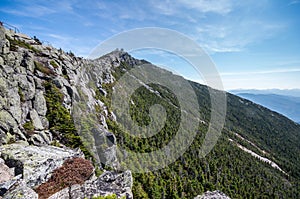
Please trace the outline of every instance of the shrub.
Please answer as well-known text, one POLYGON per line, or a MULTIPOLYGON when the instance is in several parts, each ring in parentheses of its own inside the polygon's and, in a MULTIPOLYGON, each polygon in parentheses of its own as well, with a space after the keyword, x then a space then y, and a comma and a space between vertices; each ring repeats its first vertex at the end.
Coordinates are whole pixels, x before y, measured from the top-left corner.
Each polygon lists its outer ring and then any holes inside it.
POLYGON ((34 126, 32 122, 33 121, 28 121, 30 122, 27 122, 23 124, 23 128, 25 129, 28 134, 33 134, 34 132, 34 126))
POLYGON ((37 70, 47 75, 55 75, 55 73, 49 68, 45 66, 43 66, 45 65, 39 62, 35 61, 34 60, 34 64, 36 69, 37 70))
MULTIPOLYGON (((102 196, 94 197, 91 199, 117 199, 117 198, 116 194, 112 194, 113 195, 102 196)), ((121 199, 126 199, 126 197, 122 197, 121 199)))
POLYGON ((61 135, 55 135, 54 139, 58 140, 63 144, 71 148, 80 148, 84 154, 86 158, 90 158, 94 160, 92 155, 84 145, 81 139, 76 130, 73 119, 68 110, 62 105, 64 98, 63 94, 61 92, 53 83, 49 82, 45 82, 44 85, 46 93, 45 97, 47 105, 47 112, 46 116, 49 122, 49 126, 51 131, 53 132, 57 131, 61 133, 61 135))
POLYGON ((51 142, 50 145, 53 146, 57 147, 61 147, 61 143, 60 145, 59 141, 55 140, 51 142))
POLYGON ((7 131, 6 138, 2 138, 2 140, 5 142, 3 143, 10 144, 15 143, 16 139, 15 135, 13 135, 8 132, 7 131))
POLYGON ((58 68, 58 64, 53 60, 51 60, 50 63, 54 68, 58 68))
POLYGON ((55 170, 54 171, 51 177, 47 182, 42 184, 38 187, 36 189, 37 194, 38 192, 39 198, 40 199, 45 199, 59 191, 67 187, 77 184, 82 184, 92 175, 93 171, 93 167, 91 162, 85 159, 81 158, 72 158, 74 159, 69 159, 65 161, 63 165, 55 170))
POLYGON ((23 102, 25 102, 26 101, 24 93, 23 93, 21 88, 19 86, 18 91, 18 93, 20 97, 20 101, 23 102))

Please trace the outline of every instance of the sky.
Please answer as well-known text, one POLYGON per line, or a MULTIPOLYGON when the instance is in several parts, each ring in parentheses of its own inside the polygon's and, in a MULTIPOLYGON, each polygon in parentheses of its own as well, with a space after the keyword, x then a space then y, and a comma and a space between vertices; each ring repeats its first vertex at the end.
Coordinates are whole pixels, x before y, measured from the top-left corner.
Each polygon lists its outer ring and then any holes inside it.
MULTIPOLYGON (((97 45, 119 33, 137 28, 156 27, 171 29, 183 34, 196 42, 210 57, 221 77, 225 90, 240 89, 285 89, 300 88, 300 0, 171 0, 136 0, 104 1, 88 0, 84 1, 74 0, 1 0, 0 7, 0 20, 17 27, 19 31, 32 37, 35 36, 45 43, 67 51, 71 51, 79 56, 87 57, 97 45)), ((134 57, 147 60, 153 63, 166 68, 191 80, 202 83, 206 83, 201 75, 195 71, 191 65, 181 58, 173 54, 161 50, 150 49, 130 52, 134 57)))

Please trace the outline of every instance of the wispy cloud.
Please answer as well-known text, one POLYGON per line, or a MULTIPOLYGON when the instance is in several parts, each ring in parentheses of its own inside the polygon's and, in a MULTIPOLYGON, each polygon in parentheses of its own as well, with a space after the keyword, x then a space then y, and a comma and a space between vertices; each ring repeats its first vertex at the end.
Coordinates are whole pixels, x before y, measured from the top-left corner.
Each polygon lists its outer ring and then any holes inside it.
POLYGON ((183 9, 188 10, 193 12, 197 12, 198 15, 202 13, 212 13, 224 15, 232 11, 233 7, 232 0, 199 0, 195 1, 187 0, 172 0, 174 1, 166 0, 155 0, 150 2, 151 7, 156 11, 163 15, 172 16, 176 15, 182 12, 183 9))
POLYGON ((22 9, 1 9, 2 12, 4 12, 15 15, 29 17, 39 17, 50 14, 55 13, 56 11, 50 8, 43 6, 39 5, 31 6, 33 5, 30 5, 22 7, 22 9))
POLYGON ((154 0, 149 2, 149 6, 151 6, 152 11, 153 11, 162 15, 166 15, 169 16, 175 15, 179 11, 177 5, 176 6, 176 1, 168 1, 170 0, 162 1, 154 0))
POLYGON ((242 2, 237 2, 233 0, 200 0, 196 1, 184 0, 176 0, 172 1, 166 0, 154 0, 149 3, 149 9, 153 15, 144 17, 146 20, 153 18, 153 16, 157 17, 161 20, 161 24, 180 28, 183 32, 195 39, 208 53, 233 52, 243 51, 248 45, 262 41, 275 35, 286 27, 282 22, 274 21, 259 18, 259 17, 250 13, 249 8, 253 9, 254 11, 263 9, 269 2, 265 0, 257 1, 250 1, 246 0, 242 2), (215 20, 212 20, 206 16, 211 14, 215 20), (242 15, 236 18, 237 12, 242 15))
POLYGON ((17 7, 13 8, 2 7, 1 11, 6 13, 15 15, 20 16, 36 18, 36 17, 40 17, 55 13, 68 13, 73 12, 73 5, 77 3, 76 2, 75 0, 71 1, 66 0, 56 1, 50 0, 46 2, 33 0, 34 1, 26 1, 16 0, 17 7))
POLYGON ((143 25, 158 26, 166 26, 174 28, 190 36, 198 42, 209 54, 227 52, 237 52, 246 49, 248 45, 261 41, 274 35, 285 27, 277 21, 264 21, 252 14, 241 17, 236 17, 236 12, 244 13, 244 11, 249 12, 249 7, 255 10, 259 10, 267 4, 267 0, 255 1, 246 0, 242 2, 237 2, 233 0, 199 0, 195 1, 185 0, 154 0, 145 3, 137 7, 135 3, 130 2, 125 5, 121 3, 109 2, 102 2, 95 5, 99 11, 96 16, 108 20, 115 24, 113 34, 123 31, 131 27, 127 25, 129 19, 138 25, 141 21, 143 25), (216 20, 207 19, 207 15, 213 15, 216 20))
POLYGON ((288 5, 290 5, 299 4, 300 2, 300 0, 294 0, 288 3, 288 5))
POLYGON ((236 52, 244 50, 249 44, 257 43, 265 39, 273 37, 275 35, 286 27, 285 24, 279 24, 279 22, 273 22, 258 20, 249 20, 235 19, 235 22, 229 21, 231 22, 225 21, 219 24, 201 25, 196 28, 196 32, 191 36, 195 39, 211 54, 221 52, 236 52))
POLYGON ((179 3, 187 8, 197 10, 197 11, 205 13, 210 12, 220 14, 226 14, 232 11, 233 7, 232 1, 230 0, 199 0, 195 1, 187 0, 178 0, 179 3))
POLYGON ((46 35, 55 39, 62 40, 60 41, 65 41, 74 40, 74 38, 69 36, 64 36, 56 34, 52 34, 52 33, 46 35))

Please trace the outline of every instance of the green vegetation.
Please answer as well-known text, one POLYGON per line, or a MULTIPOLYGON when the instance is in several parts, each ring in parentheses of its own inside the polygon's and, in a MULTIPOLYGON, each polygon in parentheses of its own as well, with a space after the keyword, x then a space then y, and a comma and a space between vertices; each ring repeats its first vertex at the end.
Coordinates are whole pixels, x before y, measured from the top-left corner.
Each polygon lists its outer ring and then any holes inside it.
POLYGON ((281 167, 291 176, 300 179, 300 163, 299 159, 300 149, 300 138, 299 134, 300 130, 300 126, 294 123, 288 119, 276 113, 272 112, 247 100, 248 105, 241 104, 238 97, 229 94, 229 99, 228 112, 231 113, 227 115, 226 127, 231 130, 238 133, 247 139, 253 142, 260 148, 270 153, 281 167))
POLYGON ((7 133, 5 138, 2 138, 2 141, 4 141, 4 143, 9 144, 15 143, 16 142, 16 138, 15 135, 13 135, 8 132, 7 133))
POLYGON ((33 134, 34 132, 34 126, 32 121, 29 121, 23 124, 23 128, 26 130, 27 134, 33 134))
MULTIPOLYGON (((191 82, 198 99, 200 110, 200 118, 206 123, 199 123, 197 134, 190 148, 174 162, 167 167, 156 171, 134 174, 133 191, 135 198, 164 198, 168 199, 175 198, 192 198, 206 191, 220 190, 232 198, 300 198, 300 163, 299 159, 300 149, 300 126, 281 116, 266 109, 249 102, 247 104, 241 103, 238 97, 228 94, 228 111, 225 127, 217 144, 205 158, 200 158, 199 151, 208 128, 210 117, 210 101, 208 87, 191 82), (255 152, 276 162, 288 175, 286 175, 238 148, 229 138, 255 152), (257 145, 257 148, 234 134, 237 133, 257 145), (258 148, 268 152, 264 155, 258 148)), ((132 120, 136 121, 139 125, 144 126, 150 124, 149 109, 155 104, 159 104, 166 109, 166 123, 159 133, 147 139, 131 136, 121 124, 106 118, 109 129, 116 135, 118 145, 127 150, 143 153, 154 151, 165 146, 173 139, 179 128, 179 123, 181 115, 177 98, 165 87, 155 84, 148 84, 152 89, 159 92, 161 97, 143 87, 137 89, 131 97, 130 114, 132 120)), ((92 137, 90 130, 97 118, 90 115, 81 116, 81 138, 77 133, 73 119, 67 109, 62 105, 64 96, 56 86, 49 81, 45 83, 45 96, 48 110, 47 117, 54 139, 60 141, 51 143, 57 147, 60 143, 73 148, 81 148, 87 158, 94 159, 87 147, 89 143, 84 143, 92 137)), ((108 94, 105 95, 95 88, 97 100, 99 99, 110 109, 113 83, 101 85, 108 94)), ((116 79, 120 78, 130 67, 125 63, 121 63, 121 67, 115 69, 113 74, 116 79)), ((36 69, 47 74, 47 70, 42 63, 36 62, 36 69)), ((136 167, 142 166, 138 163, 150 160, 143 160, 134 157, 128 161, 136 163, 136 167)), ((25 123, 23 127, 27 130, 32 129, 31 123, 25 123)), ((116 195, 95 197, 96 199, 105 198, 116 198, 116 195)), ((102 107, 96 106, 97 114, 103 113, 102 107)), ((96 166, 96 172, 98 176, 103 172, 96 166)), ((121 166, 129 166, 128 162, 121 162, 121 166)), ((84 94, 79 89, 78 93, 84 99, 84 94)), ((86 104, 78 104, 84 109, 86 104)), ((124 154, 118 154, 120 158, 124 154)))
MULTIPOLYGON (((135 137, 130 136, 127 132, 122 132, 122 127, 118 124, 114 122, 110 121, 107 122, 110 128, 117 137, 121 138, 125 141, 120 144, 127 149, 143 153, 153 151, 159 149, 168 143, 173 137, 176 133, 179 127, 180 121, 180 111, 178 108, 174 108, 173 104, 179 106, 176 98, 170 98, 174 102, 170 105, 169 100, 163 100, 155 94, 148 91, 146 88, 143 87, 136 90, 132 97, 135 105, 131 104, 131 116, 132 120, 136 121, 140 126, 144 126, 150 124, 149 109, 153 104, 159 104, 165 107, 167 115, 166 124, 159 133, 155 136, 146 139, 142 139, 135 137)), ((161 93, 163 93, 163 88, 156 85, 151 85, 152 87, 157 89, 161 93)), ((128 121, 122 121, 122 123, 128 123, 128 121)))
POLYGON ((20 97, 20 101, 23 102, 25 102, 26 101, 24 93, 23 93, 21 88, 19 86, 18 91, 18 93, 20 97))
POLYGON ((61 144, 58 142, 60 141, 54 140, 50 143, 51 146, 60 147, 61 147, 61 144))
MULTIPOLYGON (((117 199, 117 196, 115 194, 109 195, 108 196, 98 196, 98 197, 93 197, 93 199, 117 199)), ((124 197, 124 199, 126 198, 124 197)), ((123 198, 123 197, 122 197, 123 198)))
POLYGON ((41 62, 35 61, 34 60, 35 69, 45 74, 46 75, 53 75, 55 74, 51 69, 47 67, 43 64, 41 62))
POLYGON ((54 68, 58 68, 59 67, 57 63, 53 60, 51 60, 50 63, 54 68))
POLYGON ((34 52, 34 53, 38 53, 41 52, 29 44, 21 40, 13 39, 9 38, 11 37, 6 36, 7 40, 8 39, 10 43, 10 50, 12 51, 16 51, 18 46, 19 47, 25 48, 34 52))
POLYGON ((47 104, 47 114, 46 116, 49 122, 50 131, 51 130, 55 136, 54 138, 58 140, 63 144, 69 147, 74 148, 80 148, 84 153, 86 158, 90 158, 93 159, 93 157, 84 145, 80 137, 77 132, 72 118, 68 110, 62 105, 64 96, 60 91, 53 83, 49 82, 45 82, 44 86, 46 92, 45 97, 47 104))
POLYGON ((95 166, 95 174, 98 178, 101 174, 103 174, 104 171, 100 169, 99 170, 99 166, 95 166))
MULTIPOLYGON (((300 149, 299 145, 300 141, 300 126, 277 114, 272 113, 268 110, 251 103, 247 105, 240 103, 239 98, 228 94, 228 113, 225 127, 222 134, 213 150, 204 158, 199 158, 199 150, 208 128, 207 124, 199 124, 198 133, 189 149, 173 163, 163 169, 146 173, 133 174, 134 178, 133 191, 135 198, 192 198, 206 191, 220 190, 232 198, 300 198, 300 174, 300 163, 299 159, 300 149), (268 152, 267 158, 276 162, 289 176, 284 174, 240 149, 233 143, 228 140, 230 138, 257 153, 263 155, 257 148, 235 136, 234 133, 238 133, 248 140, 256 144, 259 148, 268 152)), ((160 92, 164 97, 160 98, 143 87, 137 90, 130 99, 134 102, 130 108, 131 118, 141 125, 147 125, 150 121, 148 108, 157 103, 165 107, 167 114, 167 120, 162 130, 154 136, 146 139, 130 136, 121 124, 107 119, 108 128, 117 136, 117 143, 127 150, 138 152, 149 152, 163 147, 172 139, 178 128, 178 122, 180 118, 180 111, 170 104, 178 105, 175 97, 165 88, 151 83, 151 88, 160 92)), ((191 82, 197 96, 200 108, 201 119, 209 125, 210 115, 210 101, 208 87, 191 82)), ((113 85, 101 85, 107 92, 107 100, 102 94, 98 95, 100 99, 109 105, 113 85)), ((128 67, 124 62, 120 68, 115 69, 114 75, 118 79, 124 72, 123 67, 128 67)), ((144 160, 138 159, 132 159, 137 165, 144 160)))
POLYGON ((107 92, 106 96, 97 89, 95 89, 96 95, 96 99, 101 100, 105 105, 106 106, 109 108, 111 104, 112 88, 114 85, 113 83, 110 83, 106 84, 102 84, 102 89, 106 91, 107 92))

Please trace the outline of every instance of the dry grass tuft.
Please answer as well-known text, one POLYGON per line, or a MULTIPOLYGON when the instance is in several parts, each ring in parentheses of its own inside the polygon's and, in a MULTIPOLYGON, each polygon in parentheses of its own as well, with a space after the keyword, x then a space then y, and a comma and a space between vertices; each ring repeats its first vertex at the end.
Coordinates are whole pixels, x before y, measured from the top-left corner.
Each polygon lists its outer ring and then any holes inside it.
POLYGON ((93 166, 91 162, 85 159, 81 158, 75 158, 73 159, 69 159, 65 161, 63 165, 54 171, 51 177, 47 182, 42 184, 38 187, 35 189, 39 196, 39 199, 47 199, 48 197, 65 188, 76 184, 82 184, 92 175, 93 171, 93 166))

